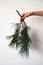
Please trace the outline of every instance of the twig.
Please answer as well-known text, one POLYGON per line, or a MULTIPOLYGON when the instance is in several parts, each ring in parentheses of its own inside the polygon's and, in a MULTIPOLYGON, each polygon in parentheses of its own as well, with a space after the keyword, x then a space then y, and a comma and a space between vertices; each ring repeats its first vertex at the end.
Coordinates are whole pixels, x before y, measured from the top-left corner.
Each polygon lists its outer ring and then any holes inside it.
MULTIPOLYGON (((17 9, 16 11, 19 15, 21 18, 21 15, 17 9)), ((23 20, 25 27, 26 27, 25 21, 23 20)))

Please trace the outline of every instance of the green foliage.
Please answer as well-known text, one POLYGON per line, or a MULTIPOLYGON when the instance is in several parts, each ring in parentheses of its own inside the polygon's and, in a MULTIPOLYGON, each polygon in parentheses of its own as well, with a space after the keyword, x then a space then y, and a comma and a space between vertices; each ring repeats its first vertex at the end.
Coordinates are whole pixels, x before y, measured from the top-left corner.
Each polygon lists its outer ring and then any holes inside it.
POLYGON ((14 34, 10 36, 9 36, 6 38, 11 39, 12 37, 12 39, 9 45, 9 47, 10 45, 13 49, 15 44, 17 49, 19 48, 19 53, 24 56, 24 54, 27 58, 29 54, 30 42, 31 44, 31 42, 30 38, 28 34, 28 32, 30 28, 30 27, 27 26, 22 29, 21 26, 21 24, 19 23, 16 24, 16 29, 14 34), (21 31, 20 33, 20 29, 21 27, 21 31))
POLYGON ((22 43, 20 47, 19 53, 22 55, 28 56, 29 54, 30 43, 31 41, 28 35, 28 34, 27 30, 28 31, 27 27, 23 29, 21 33, 21 43, 22 43))
POLYGON ((11 43, 10 42, 9 46, 14 47, 15 44, 17 49, 18 47, 18 42, 17 44, 18 40, 17 42, 19 35, 20 24, 17 23, 16 25, 16 29, 14 34, 10 36, 7 36, 8 39, 12 38, 11 43))
MULTIPOLYGON (((23 20, 23 22, 19 23, 16 24, 16 29, 14 34, 10 36, 7 36, 8 39, 11 39, 11 41, 9 45, 10 47, 14 48, 15 45, 17 49, 19 49, 19 53, 20 53, 20 55, 22 55, 28 57, 29 54, 30 43, 31 43, 30 37, 29 37, 28 32, 30 30, 30 27, 25 24, 25 21, 23 20), (20 29, 22 30, 20 31, 20 29), (22 27, 21 26, 22 25, 22 27), (12 39, 11 38, 12 38, 12 39)), ((21 14, 18 12, 18 10, 15 11, 19 14, 20 17, 21 17, 21 14)))

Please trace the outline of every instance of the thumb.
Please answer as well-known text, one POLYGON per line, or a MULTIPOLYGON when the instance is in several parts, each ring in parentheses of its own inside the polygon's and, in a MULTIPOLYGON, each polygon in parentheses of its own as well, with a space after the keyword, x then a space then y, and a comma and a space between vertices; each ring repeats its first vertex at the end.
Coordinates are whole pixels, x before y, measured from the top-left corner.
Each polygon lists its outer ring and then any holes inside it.
POLYGON ((25 19, 20 18, 20 22, 21 22, 25 19))

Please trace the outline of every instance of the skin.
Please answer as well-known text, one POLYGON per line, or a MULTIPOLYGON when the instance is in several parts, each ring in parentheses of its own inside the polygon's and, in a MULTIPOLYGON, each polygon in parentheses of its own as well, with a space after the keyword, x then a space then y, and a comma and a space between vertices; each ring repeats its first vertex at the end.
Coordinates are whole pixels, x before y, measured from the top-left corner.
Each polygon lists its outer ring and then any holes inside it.
POLYGON ((43 16, 43 9, 42 11, 38 11, 26 12, 23 13, 20 19, 20 23, 21 22, 27 17, 28 17, 32 15, 39 16, 43 16))

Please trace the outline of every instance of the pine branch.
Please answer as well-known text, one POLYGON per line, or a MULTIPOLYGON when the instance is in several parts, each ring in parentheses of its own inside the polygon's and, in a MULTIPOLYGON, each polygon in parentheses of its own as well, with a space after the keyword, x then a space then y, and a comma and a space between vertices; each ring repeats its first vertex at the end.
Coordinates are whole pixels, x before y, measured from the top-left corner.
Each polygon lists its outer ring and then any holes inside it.
MULTIPOLYGON (((30 27, 26 25, 24 20, 23 23, 18 23, 16 24, 16 30, 15 30, 15 33, 13 35, 9 36, 7 38, 10 39, 12 38, 11 42, 10 43, 9 46, 11 46, 12 48, 14 48, 15 44, 17 49, 19 48, 19 53, 24 56, 28 57, 29 54, 30 43, 31 43, 31 40, 28 34, 28 32, 30 30, 30 27), (21 25, 22 25, 22 28, 21 28, 21 25), (20 29, 21 29, 21 32, 20 32, 20 29), (23 25, 25 25, 23 26, 23 25), (25 27, 24 27, 25 26, 25 27)), ((18 10, 16 10, 20 17, 21 17, 20 13, 18 12, 18 10)))

